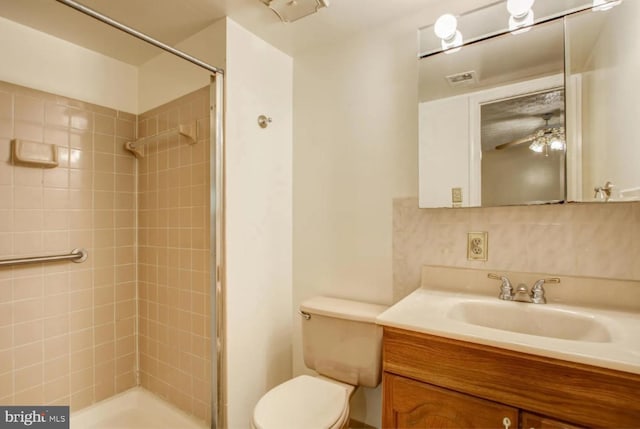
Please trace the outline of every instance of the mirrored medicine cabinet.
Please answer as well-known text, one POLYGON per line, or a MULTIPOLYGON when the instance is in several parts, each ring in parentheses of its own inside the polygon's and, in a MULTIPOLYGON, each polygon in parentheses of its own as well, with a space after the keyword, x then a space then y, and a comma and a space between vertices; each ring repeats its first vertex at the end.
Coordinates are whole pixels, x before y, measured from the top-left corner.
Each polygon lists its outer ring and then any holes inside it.
POLYGON ((458 18, 458 31, 469 39, 447 50, 430 25, 420 31, 419 88, 419 207, 480 207, 578 202, 607 202, 640 200, 640 143, 635 128, 640 126, 640 43, 640 2, 632 0, 610 2, 609 7, 597 8, 584 0, 536 0, 531 10, 537 17, 534 25, 508 29, 507 1, 501 1, 458 18), (497 31, 482 26, 501 21, 505 24, 497 31))

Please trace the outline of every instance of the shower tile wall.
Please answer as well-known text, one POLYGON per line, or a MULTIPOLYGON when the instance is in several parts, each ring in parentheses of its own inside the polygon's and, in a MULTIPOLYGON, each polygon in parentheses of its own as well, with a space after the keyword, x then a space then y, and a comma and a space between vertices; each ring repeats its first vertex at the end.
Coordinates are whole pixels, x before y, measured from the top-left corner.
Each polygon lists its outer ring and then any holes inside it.
POLYGON ((80 408, 134 386, 135 350, 135 169, 133 157, 122 150, 122 143, 134 135, 136 117, 130 114, 6 83, 0 81, 0 258, 66 253, 79 246, 89 250, 89 259, 83 263, 59 262, 0 269, 0 404, 71 404, 73 410, 80 408), (60 167, 50 169, 16 166, 11 163, 10 141, 15 138, 56 144, 59 149, 60 167))
POLYGON ((211 334, 210 329, 209 212, 209 88, 207 87, 140 115, 138 132, 140 137, 152 135, 177 126, 197 121, 199 138, 196 144, 190 145, 185 138, 172 135, 155 139, 146 145, 145 157, 139 161, 139 219, 139 305, 140 365, 142 386, 167 399, 185 411, 207 421, 211 419, 211 334))
POLYGON ((393 275, 394 301, 401 299, 420 285, 420 274, 422 265, 433 265, 556 274, 640 280, 640 265, 636 262, 640 251, 640 203, 581 204, 547 205, 523 207, 467 208, 457 209, 419 209, 417 198, 394 199, 393 216, 393 275), (489 231, 488 262, 468 261, 466 257, 467 231, 489 231))

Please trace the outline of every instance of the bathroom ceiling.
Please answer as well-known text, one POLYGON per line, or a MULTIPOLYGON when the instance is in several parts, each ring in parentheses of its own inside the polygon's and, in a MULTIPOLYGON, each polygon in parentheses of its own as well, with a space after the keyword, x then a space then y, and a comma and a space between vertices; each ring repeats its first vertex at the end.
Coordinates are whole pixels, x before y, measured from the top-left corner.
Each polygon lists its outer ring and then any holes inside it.
MULTIPOLYGON (((290 24, 284 24, 259 0, 79 0, 83 4, 170 45, 174 44, 196 33, 222 17, 227 16, 283 51, 291 55, 328 41, 336 41, 353 34, 402 17, 411 16, 431 6, 442 11, 447 7, 458 7, 475 8, 491 0, 392 0, 331 0, 329 8, 290 24)), ((0 16, 31 27, 134 65, 140 65, 159 53, 157 50, 141 42, 132 42, 131 38, 107 26, 85 16, 53 0, 0 0, 0 16)))

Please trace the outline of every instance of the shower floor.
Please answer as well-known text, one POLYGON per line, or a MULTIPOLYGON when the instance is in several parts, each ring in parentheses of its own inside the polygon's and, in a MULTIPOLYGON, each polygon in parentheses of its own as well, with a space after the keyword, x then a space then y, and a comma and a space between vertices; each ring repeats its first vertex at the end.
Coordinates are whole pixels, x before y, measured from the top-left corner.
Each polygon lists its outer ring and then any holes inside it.
POLYGON ((95 404, 72 414, 70 420, 70 429, 209 429, 205 423, 190 416, 142 388, 134 388, 123 393, 95 404))

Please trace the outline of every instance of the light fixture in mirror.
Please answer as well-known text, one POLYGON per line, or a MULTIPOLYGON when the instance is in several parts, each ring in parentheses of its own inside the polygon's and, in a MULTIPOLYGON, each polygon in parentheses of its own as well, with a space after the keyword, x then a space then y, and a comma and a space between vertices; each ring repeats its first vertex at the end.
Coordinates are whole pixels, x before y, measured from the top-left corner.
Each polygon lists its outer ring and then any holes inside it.
POLYGON ((535 14, 531 7, 534 5, 535 0, 507 0, 507 9, 510 15, 508 22, 509 27, 509 31, 515 34, 529 30, 534 23, 535 14))
MULTIPOLYGON (((522 32, 534 24, 545 22, 587 9, 600 10, 606 10, 620 4, 623 0, 537 0, 498 0, 485 6, 457 16, 457 28, 464 36, 463 45, 472 44, 486 38, 513 31, 522 32)), ((441 38, 434 35, 434 24, 421 28, 419 35, 419 56, 423 57, 437 53, 449 48, 443 47, 441 38)))
POLYGON ((438 18, 434 26, 434 34, 441 39, 441 45, 443 50, 447 53, 453 53, 459 50, 463 43, 463 38, 461 33, 457 28, 457 18, 451 14, 444 14, 438 18))

